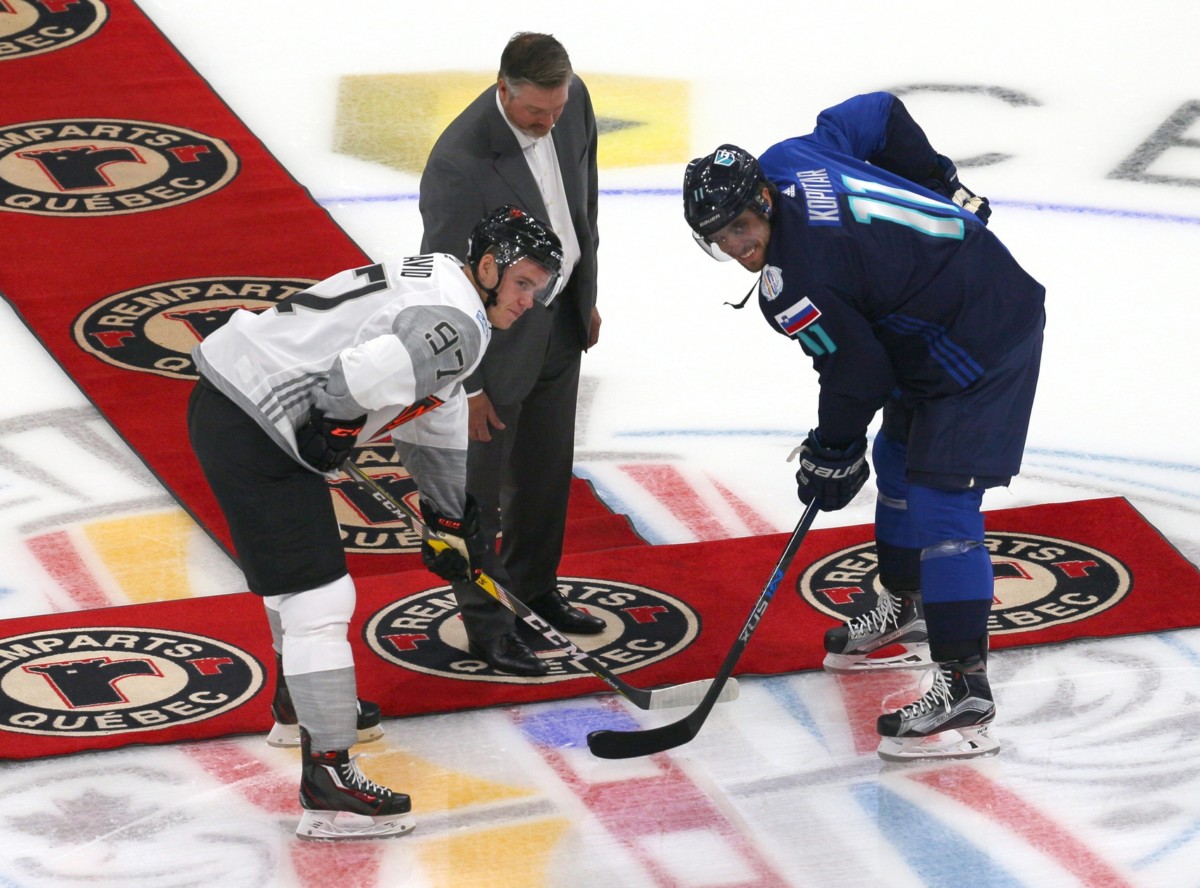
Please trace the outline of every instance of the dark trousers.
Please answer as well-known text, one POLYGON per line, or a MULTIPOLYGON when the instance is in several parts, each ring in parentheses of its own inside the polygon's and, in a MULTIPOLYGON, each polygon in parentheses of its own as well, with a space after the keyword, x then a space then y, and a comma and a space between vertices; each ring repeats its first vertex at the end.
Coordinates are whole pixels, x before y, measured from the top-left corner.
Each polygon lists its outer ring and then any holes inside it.
POLYGON ((294 457, 282 450, 250 416, 218 390, 202 379, 190 396, 187 415, 189 435, 196 456, 227 521, 237 557, 250 591, 263 596, 302 592, 331 582, 347 574, 344 552, 328 486, 323 476, 300 465, 294 457))
POLYGON ((1007 486, 1021 465, 1038 380, 1043 339, 1043 320, 974 386, 957 395, 912 401, 894 397, 884 407, 881 433, 907 446, 906 476, 909 483, 950 490, 1007 486))
MULTIPOLYGON (((498 582, 526 603, 556 588, 558 566, 561 559, 574 456, 575 417, 582 355, 574 330, 554 330, 542 370, 531 392, 520 403, 493 405, 507 428, 492 432, 492 442, 469 442, 467 488, 480 505, 485 533, 503 532, 500 551, 487 570, 498 582)), ((469 638, 490 639, 513 630, 515 615, 471 583, 460 583, 453 586, 469 638)), ((564 326, 569 319, 565 313, 555 321, 564 326)))

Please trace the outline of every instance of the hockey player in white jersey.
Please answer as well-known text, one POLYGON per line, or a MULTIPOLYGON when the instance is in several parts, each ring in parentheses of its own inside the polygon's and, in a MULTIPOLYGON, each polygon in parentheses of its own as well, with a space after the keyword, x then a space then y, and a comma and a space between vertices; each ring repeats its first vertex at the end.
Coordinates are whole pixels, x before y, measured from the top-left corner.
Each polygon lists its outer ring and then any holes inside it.
MULTIPOLYGON (((561 243, 547 225, 518 209, 503 206, 482 218, 472 231, 466 266, 447 254, 430 254, 343 271, 260 313, 242 310, 200 344, 193 355, 201 376, 189 402, 188 425, 193 449, 228 522, 233 543, 250 590, 263 598, 282 672, 274 708, 277 720, 294 721, 302 750, 300 838, 351 839, 402 835, 412 830, 410 798, 365 778, 347 751, 355 742, 380 736, 378 707, 357 699, 353 656, 347 633, 356 601, 328 485, 357 442, 389 434, 418 487, 427 532, 452 546, 436 554, 426 541, 422 553, 426 566, 448 582, 471 577, 488 545, 478 529, 477 507, 465 493, 467 409, 461 383, 480 362, 494 329, 507 329, 535 304, 553 294, 562 265, 561 243)), ((287 724, 277 724, 274 743, 287 744, 287 724)))

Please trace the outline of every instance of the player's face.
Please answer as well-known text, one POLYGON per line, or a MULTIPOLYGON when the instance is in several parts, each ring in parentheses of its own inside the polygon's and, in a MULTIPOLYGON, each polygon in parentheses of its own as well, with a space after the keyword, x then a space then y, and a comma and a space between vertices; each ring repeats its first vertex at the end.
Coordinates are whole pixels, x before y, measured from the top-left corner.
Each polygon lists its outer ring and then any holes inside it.
POLYGON ((546 89, 527 83, 511 89, 502 77, 497 84, 501 104, 510 122, 525 134, 537 138, 543 137, 551 131, 562 113, 568 98, 569 83, 553 89, 546 89))
POLYGON ((527 258, 523 258, 507 268, 501 279, 496 305, 486 308, 490 324, 497 329, 506 330, 532 307, 537 297, 551 282, 551 274, 540 265, 527 258))
POLYGON ((724 253, 739 262, 743 267, 752 272, 760 272, 766 263, 766 255, 771 233, 769 221, 759 212, 753 209, 746 209, 730 223, 709 237, 708 241, 716 245, 724 253))

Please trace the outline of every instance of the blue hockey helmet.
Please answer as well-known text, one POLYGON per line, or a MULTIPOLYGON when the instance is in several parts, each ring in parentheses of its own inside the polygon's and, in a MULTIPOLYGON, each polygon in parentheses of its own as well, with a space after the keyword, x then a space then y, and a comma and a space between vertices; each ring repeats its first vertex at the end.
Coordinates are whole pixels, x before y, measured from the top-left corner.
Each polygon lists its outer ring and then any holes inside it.
POLYGON ((723 144, 710 155, 692 160, 686 168, 683 185, 685 218, 701 248, 718 260, 730 259, 708 239, 714 234, 726 226, 745 210, 752 207, 764 215, 769 215, 769 206, 760 194, 767 183, 756 158, 741 148, 731 144, 723 144))
MULTIPOLYGON (((548 304, 556 294, 562 271, 563 251, 560 239, 548 225, 517 207, 505 205, 490 212, 478 221, 469 237, 467 254, 468 264, 478 284, 478 265, 484 255, 491 253, 494 257, 502 277, 505 269, 526 257, 542 267, 551 274, 547 285, 534 296, 543 305, 548 304)), ((483 288, 489 297, 488 304, 493 305, 499 286, 499 279, 492 289, 483 288)))

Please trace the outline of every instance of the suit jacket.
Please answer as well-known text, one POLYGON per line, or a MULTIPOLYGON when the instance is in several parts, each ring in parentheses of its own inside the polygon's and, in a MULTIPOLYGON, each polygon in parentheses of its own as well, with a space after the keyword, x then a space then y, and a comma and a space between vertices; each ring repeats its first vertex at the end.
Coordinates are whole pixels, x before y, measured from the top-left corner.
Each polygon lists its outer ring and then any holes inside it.
MULTIPOLYGON (((581 352, 586 345, 597 292, 597 128, 590 96, 582 79, 572 78, 567 103, 552 135, 581 256, 565 287, 549 310, 537 305, 507 331, 497 330, 479 368, 466 383, 469 391, 484 389, 495 403, 511 404, 523 400, 532 388, 542 366, 553 326, 551 312, 570 312, 581 352)), ((484 214, 504 204, 513 204, 548 222, 548 215, 534 179, 518 143, 497 105, 495 85, 475 99, 445 130, 434 145, 421 179, 419 205, 424 227, 421 252, 447 252, 465 261, 468 237, 475 224, 484 214)))

